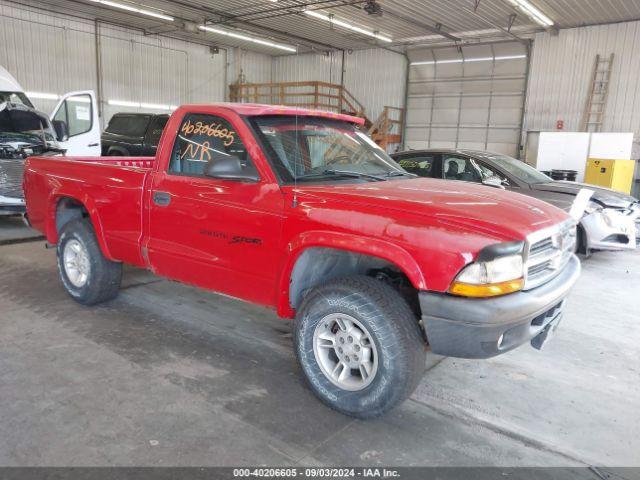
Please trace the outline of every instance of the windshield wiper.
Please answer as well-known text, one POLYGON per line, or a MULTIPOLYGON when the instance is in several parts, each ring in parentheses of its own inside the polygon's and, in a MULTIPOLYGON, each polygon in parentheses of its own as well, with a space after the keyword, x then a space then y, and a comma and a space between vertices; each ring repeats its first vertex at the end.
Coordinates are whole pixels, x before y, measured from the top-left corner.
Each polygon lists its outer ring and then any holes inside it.
POLYGON ((337 176, 357 178, 364 178, 377 181, 384 181, 387 179, 385 177, 359 172, 340 170, 327 169, 321 172, 311 174, 303 175, 297 178, 298 181, 301 180, 313 178, 333 176, 337 176))
POLYGON ((399 171, 390 171, 392 172, 388 172, 386 176, 389 177, 397 176, 401 176, 418 177, 418 175, 412 173, 399 171))

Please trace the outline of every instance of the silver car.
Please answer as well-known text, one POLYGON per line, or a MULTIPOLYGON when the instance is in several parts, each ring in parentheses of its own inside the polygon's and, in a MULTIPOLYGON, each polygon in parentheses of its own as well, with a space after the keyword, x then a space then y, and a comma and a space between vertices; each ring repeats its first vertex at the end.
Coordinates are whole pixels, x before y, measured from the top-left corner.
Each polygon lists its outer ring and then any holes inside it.
POLYGON ((419 176, 480 183, 509 190, 546 201, 566 211, 570 210, 576 197, 582 188, 586 188, 594 192, 579 225, 578 251, 588 254, 594 250, 618 250, 635 249, 640 237, 640 204, 636 198, 613 190, 581 183, 565 181, 555 181, 524 162, 505 155, 481 151, 466 150, 427 149, 397 153, 392 156, 404 169, 419 176))

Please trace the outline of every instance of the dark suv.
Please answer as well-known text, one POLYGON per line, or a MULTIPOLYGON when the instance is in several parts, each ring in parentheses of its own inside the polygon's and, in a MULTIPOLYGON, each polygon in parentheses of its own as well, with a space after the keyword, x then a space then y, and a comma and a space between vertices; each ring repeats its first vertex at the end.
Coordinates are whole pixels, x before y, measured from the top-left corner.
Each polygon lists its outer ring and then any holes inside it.
POLYGON ((127 113, 116 113, 111 119, 101 138, 102 156, 154 156, 163 130, 169 118, 169 114, 127 113))

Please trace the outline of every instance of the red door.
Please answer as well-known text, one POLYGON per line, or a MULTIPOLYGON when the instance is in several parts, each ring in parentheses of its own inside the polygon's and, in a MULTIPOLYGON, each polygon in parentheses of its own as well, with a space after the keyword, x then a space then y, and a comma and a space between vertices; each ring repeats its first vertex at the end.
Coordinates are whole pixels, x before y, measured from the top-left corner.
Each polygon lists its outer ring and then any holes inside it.
POLYGON ((154 173, 150 188, 149 229, 145 247, 150 265, 158 274, 265 305, 273 305, 281 257, 280 246, 283 209, 283 199, 279 186, 269 181, 248 182, 217 179, 203 175, 205 166, 220 154, 233 155, 241 159, 243 165, 251 167, 253 162, 239 135, 228 121, 220 117, 200 114, 189 114, 184 119, 171 155, 166 171, 154 173))

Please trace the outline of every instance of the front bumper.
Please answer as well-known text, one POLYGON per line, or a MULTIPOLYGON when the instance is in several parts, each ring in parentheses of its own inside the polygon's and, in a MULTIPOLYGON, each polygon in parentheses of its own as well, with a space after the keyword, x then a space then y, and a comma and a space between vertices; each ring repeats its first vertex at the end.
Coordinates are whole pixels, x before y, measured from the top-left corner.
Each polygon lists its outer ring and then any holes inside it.
POLYGON ((586 215, 582 218, 581 223, 586 235, 587 249, 604 250, 631 250, 636 248, 637 226, 637 218, 635 212, 628 212, 612 209, 606 209, 586 215))
POLYGON ((420 292, 419 297, 423 321, 431 351, 440 355, 464 358, 490 358, 515 348, 543 333, 550 324, 559 322, 563 313, 564 300, 579 277, 581 266, 575 254, 561 273, 548 282, 536 288, 499 297, 484 299, 474 299, 429 292, 420 292))

